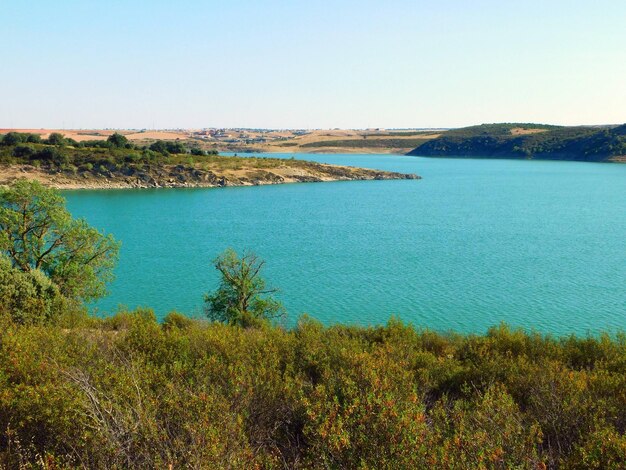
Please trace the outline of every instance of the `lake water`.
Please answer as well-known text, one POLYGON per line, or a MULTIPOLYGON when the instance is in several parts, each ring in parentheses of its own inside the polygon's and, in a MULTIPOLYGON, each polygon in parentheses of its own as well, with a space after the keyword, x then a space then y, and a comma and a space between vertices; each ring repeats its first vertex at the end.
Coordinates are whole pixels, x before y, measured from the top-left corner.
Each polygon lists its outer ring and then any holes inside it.
POLYGON ((278 287, 292 323, 303 312, 325 323, 382 324, 393 314, 420 327, 478 333, 499 322, 558 334, 626 330, 626 165, 535 161, 435 159, 385 155, 296 155, 296 158, 421 174, 423 180, 316 183, 234 188, 85 191, 65 191, 71 212, 123 241, 115 282, 110 287, 110 296, 96 304, 101 313, 113 312, 118 305, 153 307, 160 317, 174 309, 192 315, 201 313, 203 293, 216 288, 218 277, 210 261, 228 247, 252 250, 267 261, 265 276, 270 285, 278 287))

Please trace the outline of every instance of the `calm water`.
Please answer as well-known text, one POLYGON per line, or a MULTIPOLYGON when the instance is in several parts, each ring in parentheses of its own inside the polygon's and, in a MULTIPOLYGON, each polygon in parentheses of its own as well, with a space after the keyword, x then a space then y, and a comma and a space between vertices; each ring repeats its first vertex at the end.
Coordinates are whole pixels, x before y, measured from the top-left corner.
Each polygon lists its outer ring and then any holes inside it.
POLYGON ((304 155, 308 160, 418 173, 424 180, 349 182, 213 189, 173 189, 66 192, 70 211, 123 241, 116 282, 110 286, 110 296, 97 304, 101 312, 114 311, 118 304, 152 306, 160 317, 172 309, 192 314, 201 312, 203 293, 215 287, 218 279, 210 261, 225 248, 250 249, 267 260, 266 277, 270 284, 281 288, 281 297, 293 320, 303 311, 326 323, 341 322, 372 324, 385 323, 391 315, 434 329, 479 332, 500 321, 557 334, 626 329, 626 165, 592 163, 429 159, 386 155, 304 155))

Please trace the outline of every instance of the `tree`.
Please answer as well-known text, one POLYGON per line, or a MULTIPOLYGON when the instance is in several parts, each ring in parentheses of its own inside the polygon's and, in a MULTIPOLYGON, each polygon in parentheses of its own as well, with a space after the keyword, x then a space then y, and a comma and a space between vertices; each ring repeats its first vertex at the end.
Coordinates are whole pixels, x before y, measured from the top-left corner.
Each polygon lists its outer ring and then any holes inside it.
POLYGON ((187 152, 186 148, 181 142, 177 141, 166 141, 165 144, 167 151, 168 152, 174 154, 183 154, 187 152))
POLYGON ((167 147, 164 141, 160 140, 156 141, 150 145, 149 150, 163 154, 167 154, 168 152, 167 147))
POLYGON ((29 143, 41 143, 42 141, 41 137, 39 134, 29 133, 26 141, 29 143))
POLYGON ((25 140, 23 137, 23 135, 17 132, 10 132, 6 134, 5 134, 2 140, 3 145, 10 146, 18 144, 24 142, 25 140))
POLYGON ((66 140, 64 136, 60 133, 51 133, 48 138, 46 143, 50 145, 64 146, 66 144, 66 140))
POLYGON ((257 325, 265 321, 284 317, 286 313, 282 304, 271 296, 279 290, 266 287, 266 283, 260 274, 265 262, 252 253, 244 253, 240 259, 233 249, 229 249, 214 260, 215 268, 220 272, 221 280, 219 287, 214 293, 205 295, 206 311, 208 317, 212 320, 245 327, 257 325))
POLYGON ((28 145, 18 145, 13 148, 13 153, 12 151, 13 156, 17 158, 24 159, 32 156, 35 152, 35 151, 32 146, 28 145))
POLYGON ((128 139, 123 135, 119 133, 116 132, 107 138, 107 142, 108 142, 115 147, 122 148, 126 147, 129 143, 128 139))
POLYGON ((6 255, 14 268, 26 273, 38 270, 42 272, 58 287, 61 294, 70 299, 89 301, 101 297, 106 293, 105 284, 112 279, 114 266, 117 259, 120 244, 110 235, 106 236, 89 226, 85 220, 72 218, 65 206, 65 201, 58 191, 46 188, 36 181, 18 180, 11 187, 0 189, 0 253, 6 255))

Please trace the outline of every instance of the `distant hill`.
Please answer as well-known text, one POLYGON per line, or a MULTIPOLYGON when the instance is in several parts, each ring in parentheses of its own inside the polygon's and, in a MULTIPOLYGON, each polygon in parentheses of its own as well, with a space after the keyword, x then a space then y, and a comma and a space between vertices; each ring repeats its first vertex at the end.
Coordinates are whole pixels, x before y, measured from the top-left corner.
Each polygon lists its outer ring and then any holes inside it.
POLYGON ((505 124, 486 124, 447 131, 434 139, 426 141, 407 154, 409 155, 439 157, 532 159, 556 160, 589 161, 593 162, 626 161, 626 124, 619 126, 591 126, 569 127, 535 124, 507 123, 505 124))

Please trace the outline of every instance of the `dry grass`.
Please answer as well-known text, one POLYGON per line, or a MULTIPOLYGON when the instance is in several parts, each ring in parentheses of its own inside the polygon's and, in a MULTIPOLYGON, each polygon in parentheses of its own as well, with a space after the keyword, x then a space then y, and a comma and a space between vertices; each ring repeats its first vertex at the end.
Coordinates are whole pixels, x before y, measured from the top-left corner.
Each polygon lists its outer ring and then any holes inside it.
POLYGON ((511 132, 511 135, 527 135, 539 133, 548 131, 546 130, 548 129, 537 129, 517 128, 512 128, 510 132, 511 132))
POLYGON ((176 139, 184 140, 189 138, 190 136, 188 132, 159 131, 146 131, 144 132, 138 132, 126 134, 127 138, 132 141, 147 140, 178 140, 176 139))
POLYGON ((189 132, 160 131, 162 130, 139 132, 132 130, 108 130, 90 129, 86 130, 70 129, 0 129, 0 134, 11 132, 30 133, 39 134, 42 138, 46 138, 52 133, 61 133, 64 137, 73 139, 79 142, 91 140, 100 140, 105 139, 116 132, 125 135, 128 139, 133 141, 144 140, 166 140, 189 139, 189 132))

